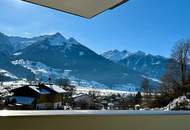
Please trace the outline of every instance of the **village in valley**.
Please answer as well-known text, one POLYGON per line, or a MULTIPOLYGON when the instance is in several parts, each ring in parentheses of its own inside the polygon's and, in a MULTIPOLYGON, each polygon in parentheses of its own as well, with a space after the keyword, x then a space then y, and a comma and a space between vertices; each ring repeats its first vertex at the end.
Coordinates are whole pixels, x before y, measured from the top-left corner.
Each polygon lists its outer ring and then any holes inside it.
POLYGON ((77 87, 73 85, 64 82, 64 83, 57 85, 53 84, 50 80, 49 83, 44 84, 46 83, 29 82, 25 80, 21 80, 15 81, 1 83, 0 104, 0 109, 17 110, 130 110, 151 109, 149 108, 141 108, 141 102, 150 102, 154 101, 152 99, 157 95, 151 95, 151 94, 142 96, 140 92, 130 92, 98 89, 77 87), (151 101, 145 96, 152 97, 151 101))
MULTIPOLYGON (((61 81, 59 85, 54 85, 56 84, 51 83, 51 78, 49 78, 49 83, 42 83, 34 81, 21 80, 15 81, 5 82, 1 82, 0 105, 0 109, 9 110, 172 110, 176 110, 176 102, 178 102, 178 99, 174 101, 174 102, 163 108, 159 108, 159 97, 161 98, 159 93, 154 93, 132 92, 120 91, 105 89, 86 88, 72 85, 66 80, 61 81)), ((186 102, 187 99, 184 97, 180 97, 179 101, 186 102)))

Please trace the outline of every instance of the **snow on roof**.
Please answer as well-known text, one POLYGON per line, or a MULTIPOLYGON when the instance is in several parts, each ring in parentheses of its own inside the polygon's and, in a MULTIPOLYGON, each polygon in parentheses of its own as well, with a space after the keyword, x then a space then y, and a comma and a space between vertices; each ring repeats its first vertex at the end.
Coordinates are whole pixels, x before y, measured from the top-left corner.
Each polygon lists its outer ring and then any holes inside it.
POLYGON ((30 88, 37 92, 37 93, 42 94, 50 94, 50 92, 49 91, 42 88, 40 88, 37 86, 27 86, 30 88))
POLYGON ((65 93, 66 91, 58 86, 56 85, 46 85, 47 87, 54 91, 58 93, 65 93))
POLYGON ((35 99, 35 98, 28 97, 20 96, 14 96, 10 98, 12 99, 16 99, 16 103, 19 104, 27 105, 31 105, 35 99))
POLYGON ((75 98, 83 96, 88 96, 85 94, 79 93, 81 94, 72 95, 72 98, 75 98))

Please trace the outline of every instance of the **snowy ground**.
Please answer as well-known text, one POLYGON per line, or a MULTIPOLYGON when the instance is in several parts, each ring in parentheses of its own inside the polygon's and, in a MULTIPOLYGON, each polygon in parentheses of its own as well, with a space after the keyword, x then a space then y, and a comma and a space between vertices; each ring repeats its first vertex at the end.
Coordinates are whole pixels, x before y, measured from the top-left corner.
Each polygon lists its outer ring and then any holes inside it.
POLYGON ((114 94, 116 95, 119 94, 124 97, 128 95, 136 95, 137 92, 134 92, 120 91, 108 89, 100 89, 90 88, 77 86, 76 89, 76 93, 79 93, 77 94, 81 93, 88 94, 89 92, 93 92, 97 95, 102 96, 110 96, 114 94))
POLYGON ((175 99, 164 108, 162 109, 165 110, 190 110, 190 98, 189 100, 186 96, 183 96, 179 97, 175 99))
MULTIPOLYGON (((76 94, 81 94, 81 93, 85 94, 89 94, 91 92, 95 93, 95 95, 100 96, 110 96, 114 94, 116 95, 119 94, 123 97, 130 96, 128 95, 133 95, 133 96, 137 94, 137 92, 122 91, 107 89, 99 89, 91 87, 86 87, 76 86, 76 94)), ((165 107, 164 108, 160 108, 152 109, 153 110, 162 110, 166 111, 175 110, 190 110, 190 98, 189 100, 186 96, 182 96, 175 99, 165 107)), ((10 94, 9 91, 15 88, 21 87, 29 84, 29 82, 23 79, 23 80, 14 81, 6 82, 3 83, 3 86, 0 87, 0 96, 3 97, 7 96, 11 96, 11 92, 10 94)), ((147 109, 143 109, 141 110, 145 110, 147 109)), ((142 94, 143 96, 143 93, 142 94)))

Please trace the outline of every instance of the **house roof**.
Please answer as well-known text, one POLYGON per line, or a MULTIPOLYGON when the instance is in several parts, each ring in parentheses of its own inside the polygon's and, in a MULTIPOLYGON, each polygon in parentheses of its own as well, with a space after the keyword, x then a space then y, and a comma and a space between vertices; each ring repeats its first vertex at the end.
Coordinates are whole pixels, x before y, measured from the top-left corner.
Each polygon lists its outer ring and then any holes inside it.
POLYGON ((56 85, 48 85, 42 84, 40 85, 26 85, 22 87, 11 90, 11 92, 16 92, 18 90, 28 88, 33 91, 39 95, 39 94, 42 95, 54 93, 63 94, 61 93, 65 93, 68 92, 56 85))
POLYGON ((73 14, 87 18, 91 18, 107 10, 112 9, 128 1, 129 0, 22 0, 24 1, 36 4, 47 7, 62 11, 73 14))
POLYGON ((66 93, 66 91, 58 86, 56 85, 44 85, 47 87, 51 90, 57 93, 66 93))
POLYGON ((47 89, 40 88, 37 86, 33 86, 29 85, 31 86, 27 86, 36 92, 40 94, 50 94, 50 91, 46 90, 47 89))
POLYGON ((80 94, 72 95, 72 98, 76 98, 74 99, 79 98, 86 98, 91 97, 89 95, 85 94, 81 94, 83 93, 80 94))
POLYGON ((71 96, 73 97, 71 98, 76 98, 86 95, 84 94, 76 94, 71 96))

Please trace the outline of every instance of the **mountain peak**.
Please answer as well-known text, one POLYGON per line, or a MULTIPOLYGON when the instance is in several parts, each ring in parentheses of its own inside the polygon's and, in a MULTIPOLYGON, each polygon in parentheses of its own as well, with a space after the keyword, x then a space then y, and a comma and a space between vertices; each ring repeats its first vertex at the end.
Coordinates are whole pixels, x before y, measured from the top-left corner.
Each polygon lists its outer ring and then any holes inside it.
POLYGON ((129 56, 131 53, 126 50, 120 51, 116 49, 114 49, 107 52, 105 52, 101 55, 107 59, 111 60, 115 62, 117 62, 129 56))
POLYGON ((142 51, 138 51, 133 54, 138 55, 142 55, 142 56, 146 55, 146 53, 142 51))
POLYGON ((57 32, 58 33, 53 34, 53 36, 62 37, 63 37, 61 33, 57 32))
POLYGON ((60 34, 62 33, 57 32, 59 33, 56 33, 52 35, 51 34, 48 38, 49 43, 50 42, 49 44, 52 46, 60 46, 65 45, 66 39, 63 35, 60 34))
POLYGON ((112 49, 114 50, 110 50, 110 52, 115 53, 119 53, 120 51, 116 49, 112 49))
POLYGON ((61 39, 65 39, 63 40, 67 39, 60 33, 58 32, 52 35, 49 36, 51 37, 58 38, 61 39))

